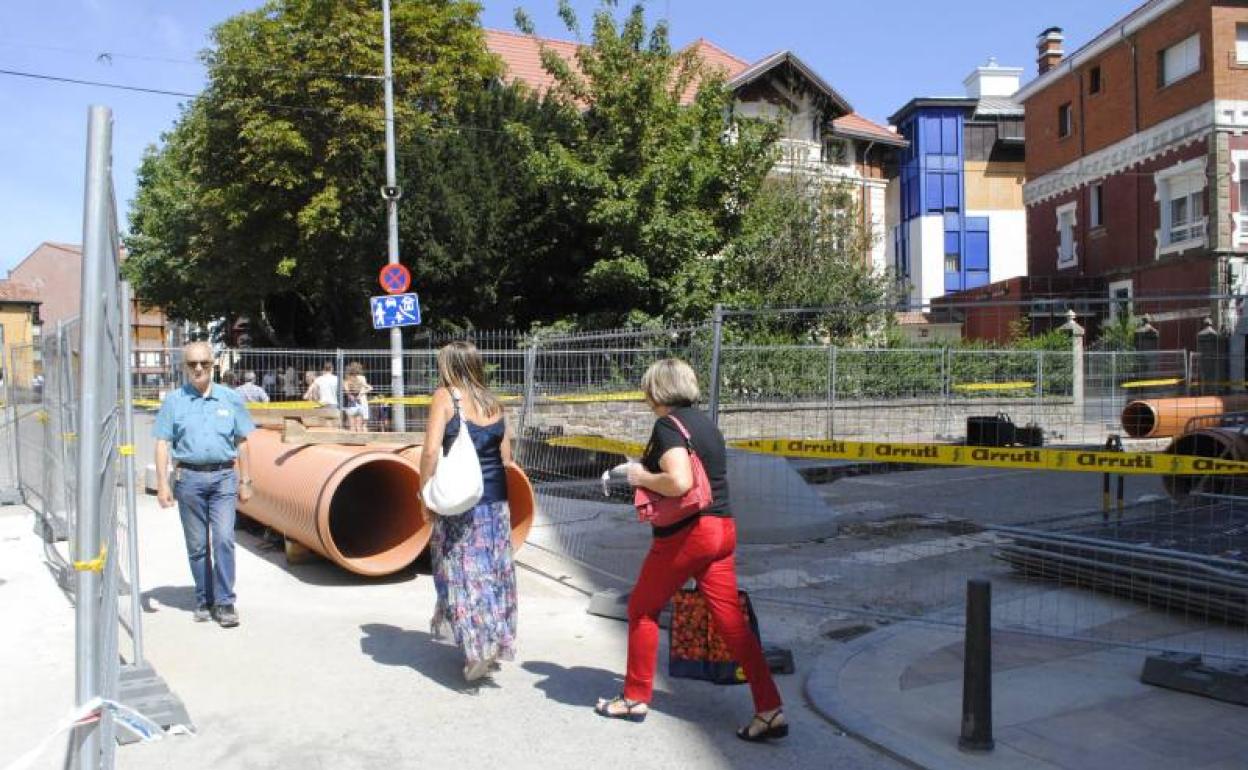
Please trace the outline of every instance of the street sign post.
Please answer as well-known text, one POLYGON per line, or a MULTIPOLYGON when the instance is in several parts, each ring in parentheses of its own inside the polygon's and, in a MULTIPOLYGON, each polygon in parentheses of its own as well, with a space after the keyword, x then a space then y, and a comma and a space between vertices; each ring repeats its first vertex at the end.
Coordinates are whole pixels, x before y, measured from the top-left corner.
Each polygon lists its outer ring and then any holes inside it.
POLYGON ((411 285, 411 275, 407 268, 401 264, 391 263, 382 267, 379 273, 379 283, 381 287, 387 294, 396 295, 405 293, 411 285))
POLYGON ((370 298, 370 310, 374 329, 392 329, 400 327, 420 325, 421 319, 419 302, 417 293, 404 293, 406 294, 375 296, 370 298))

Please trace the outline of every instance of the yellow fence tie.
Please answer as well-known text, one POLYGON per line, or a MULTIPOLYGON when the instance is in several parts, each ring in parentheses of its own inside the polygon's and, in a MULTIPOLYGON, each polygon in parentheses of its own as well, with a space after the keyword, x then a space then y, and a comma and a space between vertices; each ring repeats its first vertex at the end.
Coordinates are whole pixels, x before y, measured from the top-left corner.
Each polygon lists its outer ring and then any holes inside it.
POLYGON ((953 386, 954 390, 972 392, 979 391, 1008 390, 1027 389, 1034 388, 1035 382, 1017 381, 1012 382, 992 383, 977 383, 955 384, 953 386))
POLYGON ((1120 387, 1126 389, 1154 387, 1181 384, 1184 380, 1181 378, 1167 378, 1165 379, 1141 380, 1121 383, 1120 387))
POLYGON ((106 545, 101 545, 100 551, 96 558, 88 561, 73 561, 72 566, 77 571, 102 572, 106 562, 108 550, 106 545))
POLYGON ((77 438, 77 434, 74 432, 63 432, 62 435, 63 440, 67 442, 74 442, 77 438))
POLYGON ((35 416, 37 421, 41 423, 45 423, 49 422, 50 418, 48 414, 45 410, 40 410, 35 416))
POLYGON ((127 456, 133 456, 135 453, 135 445, 131 444, 123 444, 119 446, 119 454, 124 457, 127 456))

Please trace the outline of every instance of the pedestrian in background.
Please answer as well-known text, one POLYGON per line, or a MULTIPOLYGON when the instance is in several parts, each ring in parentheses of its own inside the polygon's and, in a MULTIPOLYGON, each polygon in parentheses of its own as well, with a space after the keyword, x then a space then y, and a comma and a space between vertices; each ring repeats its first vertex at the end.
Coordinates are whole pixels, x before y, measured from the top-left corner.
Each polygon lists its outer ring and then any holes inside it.
POLYGON ((252 402, 265 403, 269 402, 269 397, 266 391, 256 384, 256 373, 253 371, 248 371, 244 373, 244 380, 243 384, 237 387, 236 391, 245 402, 252 402))
POLYGON ((315 401, 322 406, 337 409, 339 405, 338 393, 339 385, 339 380, 334 371, 334 364, 327 360, 323 365, 322 373, 314 379, 304 396, 304 400, 315 401))
POLYGON ((436 474, 439 459, 451 446, 460 430, 467 430, 478 455, 483 481, 483 495, 475 506, 457 517, 434 516, 431 549, 437 603, 430 629, 436 638, 448 624, 465 658, 464 677, 471 682, 484 676, 500 660, 513 660, 517 620, 517 601, 505 467, 512 463, 511 436, 499 399, 487 387, 483 359, 473 343, 460 341, 444 346, 437 354, 439 386, 433 393, 420 463, 421 479, 430 479, 436 474))
POLYGON ((211 347, 205 342, 193 342, 182 348, 187 384, 165 395, 155 423, 157 491, 158 503, 165 509, 178 504, 195 591, 194 621, 203 622, 213 617, 224 628, 240 624, 235 605, 234 526, 237 500, 245 502, 251 497, 250 460, 246 437, 254 428, 241 397, 235 391, 212 381, 213 359, 211 347), (171 456, 174 464, 173 483, 171 489, 168 470, 171 456))
POLYGON ((285 374, 284 381, 282 385, 282 395, 285 400, 297 400, 300 394, 300 389, 297 370, 292 366, 288 366, 285 370, 285 374))
POLYGON ((651 701, 659 639, 658 614, 690 577, 695 578, 699 592, 705 597, 714 626, 744 670, 754 702, 755 716, 736 733, 740 739, 757 742, 788 735, 781 699, 757 638, 753 635, 739 601, 735 568, 736 529, 729 507, 725 440, 716 425, 694 405, 700 397, 696 374, 686 362, 671 357, 654 363, 642 376, 641 389, 650 408, 658 416, 641 461, 628 466, 628 483, 671 498, 683 496, 693 485, 690 446, 702 461, 711 487, 712 498, 709 507, 667 527, 653 527, 653 541, 628 602, 628 643, 627 670, 622 694, 599 701, 595 709, 602 716, 643 721, 651 701))
POLYGON ((266 393, 271 398, 277 396, 277 374, 272 370, 266 370, 263 376, 260 384, 266 393))
POLYGON ((351 362, 347 367, 343 386, 344 404, 344 413, 348 419, 348 429, 355 432, 366 432, 369 413, 367 394, 373 390, 365 378, 361 364, 357 362, 351 362))
POLYGON ((236 374, 233 370, 227 370, 220 375, 220 383, 232 389, 238 385, 238 378, 236 374))

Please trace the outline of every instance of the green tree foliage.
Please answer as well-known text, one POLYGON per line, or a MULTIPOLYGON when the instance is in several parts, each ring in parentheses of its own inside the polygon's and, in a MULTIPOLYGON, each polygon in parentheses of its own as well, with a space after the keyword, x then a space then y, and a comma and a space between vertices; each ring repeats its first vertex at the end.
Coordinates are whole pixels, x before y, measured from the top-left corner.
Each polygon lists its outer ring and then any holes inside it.
POLYGON ((400 217, 405 253, 412 254, 414 282, 422 288, 426 315, 440 329, 527 327, 534 323, 575 313, 582 309, 576 289, 578 277, 589 265, 590 256, 563 203, 528 171, 526 157, 533 142, 573 132, 576 114, 518 87, 494 85, 461 95, 456 125, 421 136, 399 157, 404 191, 400 217))
POLYGON ((780 329, 782 338, 798 333, 808 339, 844 342, 860 341, 869 333, 881 330, 889 316, 889 278, 873 270, 867 258, 872 242, 871 230, 865 225, 851 185, 843 181, 787 176, 769 178, 746 208, 740 233, 723 252, 719 294, 725 303, 735 307, 791 307, 826 308, 827 312, 788 316, 769 314, 757 315, 758 323, 780 329))
MULTIPOLYGON (((173 316, 198 320, 247 314, 279 341, 300 344, 347 341, 365 334, 366 298, 385 255, 385 215, 378 189, 384 178, 384 133, 380 5, 370 0, 273 0, 261 9, 234 16, 213 30, 213 48, 205 54, 209 83, 204 93, 189 105, 160 148, 148 150, 140 168, 138 191, 132 207, 127 273, 143 300, 165 307, 173 316)), ((462 94, 478 92, 497 72, 497 61, 487 53, 477 20, 478 4, 464 0, 395 0, 392 15, 397 140, 400 147, 411 146, 455 115, 462 94)))
MULTIPOLYGON (((672 52, 665 21, 648 28, 640 3, 617 21, 614 1, 605 0, 592 17, 592 43, 580 48, 572 65, 544 47, 543 64, 555 81, 551 96, 579 112, 575 133, 533 142, 528 164, 540 187, 547 188, 580 230, 593 259, 579 275, 580 321, 586 325, 612 325, 656 319, 704 318, 715 298, 718 268, 715 259, 739 232, 743 213, 773 163, 777 125, 756 121, 725 122, 733 101, 718 72, 709 71, 692 50, 672 52)), ((560 2, 560 14, 573 36, 582 40, 580 25, 567 2, 560 2)), ((531 33, 532 28, 522 12, 517 13, 518 26, 531 33)))

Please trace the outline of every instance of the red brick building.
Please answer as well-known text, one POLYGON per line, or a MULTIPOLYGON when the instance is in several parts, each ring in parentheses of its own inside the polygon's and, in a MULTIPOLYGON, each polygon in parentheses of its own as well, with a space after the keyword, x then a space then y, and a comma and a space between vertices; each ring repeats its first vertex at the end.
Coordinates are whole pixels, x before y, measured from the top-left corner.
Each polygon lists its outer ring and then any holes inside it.
POLYGON ((1195 335, 1208 315, 1223 332, 1242 334, 1238 303, 1211 301, 1199 297, 1243 293, 1248 284, 1248 4, 1226 0, 1150 0, 1079 49, 1066 56, 1060 28, 1045 30, 1039 40, 1038 76, 1014 97, 1025 106, 1028 273, 1032 279, 1059 279, 1081 294, 1118 300, 1163 295, 1192 297, 1160 303, 1133 301, 1135 314, 1149 313, 1165 347, 1195 347, 1195 335))

